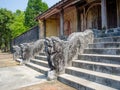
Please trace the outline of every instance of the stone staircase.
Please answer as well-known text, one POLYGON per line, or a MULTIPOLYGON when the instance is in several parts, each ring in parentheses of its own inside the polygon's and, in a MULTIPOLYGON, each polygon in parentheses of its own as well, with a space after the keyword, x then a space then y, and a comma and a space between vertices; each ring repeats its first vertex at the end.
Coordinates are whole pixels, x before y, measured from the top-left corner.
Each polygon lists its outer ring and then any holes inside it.
POLYGON ((28 63, 25 65, 37 71, 46 75, 47 75, 47 71, 49 70, 47 60, 46 61, 47 58, 44 53, 40 53, 40 54, 35 56, 35 59, 31 59, 29 63, 28 63))
MULTIPOLYGON (((65 69, 65 74, 60 75, 58 76, 58 80, 65 84, 66 84, 75 88, 78 90, 120 90, 120 37, 118 34, 112 33, 114 34, 104 35, 104 37, 95 38, 93 44, 89 44, 88 46, 89 46, 88 48, 84 49, 84 53, 78 56, 78 60, 73 60, 72 62, 72 66, 65 69)), ((36 59, 31 59, 29 63, 25 64, 29 67, 33 69, 46 75, 47 75, 47 71, 49 70, 45 54, 44 53, 40 53, 40 55, 36 55, 35 58, 36 59)))
POLYGON ((85 49, 84 48, 84 53, 78 56, 78 60, 73 60, 72 62, 72 66, 65 69, 65 74, 60 75, 58 78, 58 80, 77 89, 78 90, 120 90, 120 36, 116 36, 112 35, 114 36, 109 36, 97 38, 94 39, 94 43, 93 44, 89 44, 89 47, 85 49))

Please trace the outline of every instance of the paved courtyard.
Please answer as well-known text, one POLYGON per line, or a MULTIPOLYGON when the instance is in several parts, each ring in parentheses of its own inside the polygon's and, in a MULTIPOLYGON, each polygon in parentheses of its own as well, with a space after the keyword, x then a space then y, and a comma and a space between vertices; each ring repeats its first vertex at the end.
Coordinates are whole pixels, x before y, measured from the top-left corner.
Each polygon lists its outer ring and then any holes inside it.
POLYGON ((0 68, 0 90, 10 90, 17 89, 22 87, 26 87, 27 86, 36 84, 46 81, 46 79, 44 75, 37 72, 25 66, 16 66, 12 67, 0 68))
POLYGON ((9 53, 1 53, 0 51, 0 90, 76 90, 68 86, 57 81, 53 81, 51 82, 47 81, 45 76, 44 75, 29 68, 25 66, 20 66, 19 63, 13 60, 13 55, 9 53))
POLYGON ((20 66, 19 63, 13 60, 13 55, 9 53, 1 53, 0 51, 0 90, 10 90, 17 89, 19 88, 28 86, 40 83, 46 81, 46 79, 44 75, 29 68, 25 66, 20 66))

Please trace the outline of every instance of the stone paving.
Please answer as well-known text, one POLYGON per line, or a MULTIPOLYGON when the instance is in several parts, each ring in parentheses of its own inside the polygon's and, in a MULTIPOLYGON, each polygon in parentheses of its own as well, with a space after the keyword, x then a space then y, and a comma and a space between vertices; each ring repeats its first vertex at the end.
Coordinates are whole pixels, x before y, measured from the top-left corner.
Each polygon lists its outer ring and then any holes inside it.
POLYGON ((77 90, 64 84, 57 81, 52 81, 48 82, 48 81, 44 83, 43 83, 30 86, 18 89, 19 90, 77 90))
POLYGON ((20 66, 17 62, 13 60, 13 58, 12 54, 6 53, 1 53, 0 51, 0 90, 76 90, 68 86, 57 81, 48 82, 46 79, 46 77, 42 74, 31 69, 25 66, 20 66))
POLYGON ((40 73, 33 70, 25 66, 16 66, 12 67, 0 68, 0 90, 11 90, 16 89, 27 86, 36 84, 46 81, 46 77, 42 74, 40 74, 40 73))

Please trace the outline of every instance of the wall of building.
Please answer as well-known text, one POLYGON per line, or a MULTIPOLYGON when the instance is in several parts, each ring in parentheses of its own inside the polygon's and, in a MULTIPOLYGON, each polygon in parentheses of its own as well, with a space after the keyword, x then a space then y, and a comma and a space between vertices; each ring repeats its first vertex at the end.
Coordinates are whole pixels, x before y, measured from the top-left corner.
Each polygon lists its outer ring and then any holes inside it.
POLYGON ((53 19, 51 18, 52 19, 47 19, 46 22, 46 35, 47 37, 54 36, 58 36, 59 35, 58 24, 58 20, 54 18, 53 19))
POLYGON ((64 35, 69 35, 69 34, 77 31, 77 12, 76 7, 70 7, 64 10, 64 35))
POLYGON ((40 38, 44 38, 44 26, 43 22, 39 20, 40 33, 39 34, 40 38))
POLYGON ((34 42, 38 40, 39 40, 39 35, 40 31, 38 30, 40 30, 38 26, 36 26, 32 28, 28 31, 13 39, 11 43, 12 45, 10 46, 17 45, 25 43, 29 43, 34 42))
MULTIPOLYGON (((80 30, 80 31, 84 31, 84 30, 89 28, 96 29, 100 29, 101 31, 102 27, 101 8, 101 0, 86 0, 89 2, 87 3, 83 3, 83 5, 77 6, 78 8, 78 12, 75 6, 67 7, 69 8, 64 9, 64 35, 67 36, 74 32, 78 31, 77 28, 81 29, 80 30), (78 23, 78 16, 76 15, 79 15, 79 20, 80 18, 79 22, 81 23, 78 23), (79 24, 78 26, 76 25, 79 24), (81 27, 78 27, 79 26, 81 27)), ((50 19, 46 19, 46 35, 47 37, 54 36, 59 36, 60 28, 60 18, 59 11, 57 14, 50 17, 48 18, 50 19)), ((115 16, 117 17, 116 23, 117 21, 117 23, 120 28, 120 0, 116 0, 115 1, 115 2, 117 1, 117 15, 112 15, 115 16)), ((41 30, 40 34, 40 38, 44 38, 44 27, 43 22, 40 22, 39 20, 40 26, 40 30, 41 30)), ((115 9, 116 11, 116 8, 112 8, 115 9)), ((111 0, 106 0, 109 1, 111 0)), ((113 28, 112 26, 111 28, 113 28)))
MULTIPOLYGON (((50 19, 46 19, 46 37, 55 36, 59 36, 59 21, 58 20, 54 18, 55 19, 50 18, 52 19, 48 18, 50 19)), ((43 21, 40 21, 39 19, 40 32, 40 38, 44 38, 44 26, 43 21)))

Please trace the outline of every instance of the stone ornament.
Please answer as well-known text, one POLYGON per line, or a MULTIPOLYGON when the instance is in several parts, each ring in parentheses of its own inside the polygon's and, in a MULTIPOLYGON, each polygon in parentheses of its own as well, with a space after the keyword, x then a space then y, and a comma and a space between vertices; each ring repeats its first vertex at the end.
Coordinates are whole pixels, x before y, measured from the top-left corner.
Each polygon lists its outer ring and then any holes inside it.
MULTIPOLYGON (((49 51, 51 54, 50 59, 50 63, 51 61, 52 65, 54 68, 50 70, 55 70, 56 74, 59 74, 64 73, 65 69, 65 67, 70 66, 71 66, 71 62, 73 59, 77 59, 78 55, 83 53, 84 48, 87 48, 89 43, 93 43, 94 35, 93 36, 93 31, 91 30, 86 30, 83 32, 76 32, 71 34, 67 39, 67 41, 61 40, 60 38, 52 36, 53 37, 48 38, 48 37, 45 39, 41 39, 37 41, 32 43, 28 43, 17 46, 13 46, 14 52, 14 59, 21 58, 22 58, 24 63, 26 63, 30 61, 30 58, 32 58, 36 55, 40 53, 46 52, 49 51), (49 47, 49 49, 48 47, 46 51, 45 45, 46 47, 46 42, 49 47)), ((46 54, 47 55, 49 53, 46 53, 46 54)))

